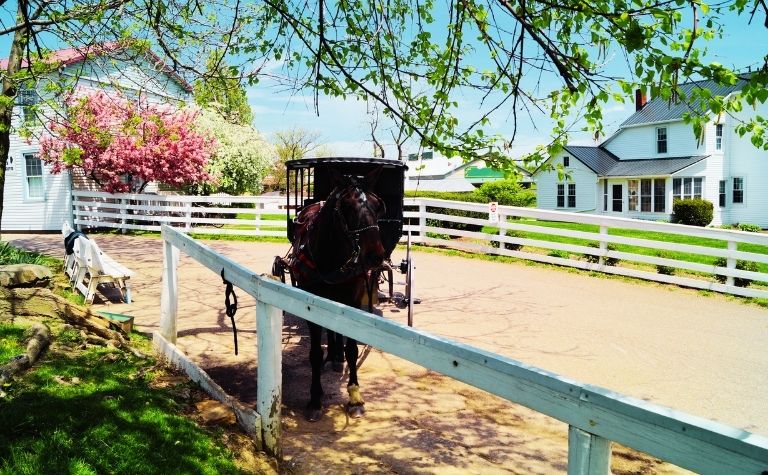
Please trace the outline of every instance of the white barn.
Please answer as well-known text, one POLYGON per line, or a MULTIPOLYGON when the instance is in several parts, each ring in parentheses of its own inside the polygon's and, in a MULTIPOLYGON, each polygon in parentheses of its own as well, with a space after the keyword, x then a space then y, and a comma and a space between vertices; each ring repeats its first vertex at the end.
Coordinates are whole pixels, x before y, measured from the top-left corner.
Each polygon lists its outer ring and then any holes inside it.
MULTIPOLYGON (((48 81, 62 82, 69 81, 76 87, 121 92, 125 97, 153 102, 168 102, 177 104, 188 101, 191 97, 191 86, 179 76, 168 69, 159 58, 150 53, 139 53, 134 49, 118 43, 107 43, 83 49, 65 49, 54 52, 49 60, 60 67, 54 75, 38 80, 36 87, 19 92, 13 116, 13 130, 17 130, 26 122, 34 124, 45 120, 45 111, 30 107, 40 101, 48 81)), ((87 187, 88 183, 81 177, 73 177, 70 173, 52 174, 49 167, 42 162, 38 156, 39 146, 36 138, 26 139, 13 132, 10 139, 10 151, 7 163, 5 182, 3 215, 0 227, 3 231, 41 231, 61 229, 63 221, 71 219, 71 191, 73 187, 87 187)), ((7 60, 1 60, 0 68, 7 68, 7 60)), ((37 136, 43 126, 33 126, 37 136)))
MULTIPOLYGON (((700 142, 695 136, 692 127, 683 122, 683 114, 690 109, 686 103, 671 104, 660 98, 655 98, 647 102, 639 90, 636 95, 636 112, 620 125, 619 130, 598 146, 567 146, 562 153, 546 160, 549 165, 562 165, 568 176, 561 180, 556 171, 542 165, 533 175, 537 186, 537 207, 544 209, 594 213, 651 220, 670 220, 674 200, 688 198, 703 198, 714 204, 713 225, 747 223, 768 228, 768 152, 753 147, 748 136, 741 137, 734 131, 738 123, 756 115, 768 118, 768 104, 763 104, 756 109, 743 103, 742 112, 732 115, 712 115, 706 127, 704 140, 700 142)), ((743 81, 729 87, 718 86, 709 80, 681 85, 686 92, 696 88, 710 89, 713 95, 726 96, 739 94, 743 81)))

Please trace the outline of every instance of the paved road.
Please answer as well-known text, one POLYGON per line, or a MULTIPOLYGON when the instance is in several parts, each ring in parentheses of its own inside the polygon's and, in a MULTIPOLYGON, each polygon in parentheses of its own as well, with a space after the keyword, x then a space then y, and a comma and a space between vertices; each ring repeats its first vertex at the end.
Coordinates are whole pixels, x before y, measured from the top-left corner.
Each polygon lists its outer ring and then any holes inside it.
MULTIPOLYGON (((631 282, 564 270, 517 264, 504 264, 415 251, 417 293, 424 301, 416 308, 415 325, 421 329, 458 340, 582 381, 768 436, 768 311, 730 298, 656 284, 631 282)), ((301 454, 310 448, 321 457, 317 442, 349 447, 349 455, 337 461, 370 470, 391 471, 432 470, 436 467, 461 467, 470 471, 545 472, 562 469, 564 429, 553 422, 516 407, 517 416, 509 415, 511 405, 377 351, 371 352, 362 367, 361 379, 370 411, 363 423, 345 420, 339 406, 344 399, 338 391, 330 391, 328 425, 307 426, 298 415, 307 393, 304 378, 306 355, 304 325, 287 319, 285 327, 285 396, 286 431, 294 433, 286 452, 295 464, 308 463, 301 454), (455 418, 463 414, 472 420, 472 434, 456 430, 455 418), (530 433, 551 433, 556 443, 541 442, 549 437, 530 437, 530 433), (379 434, 376 445, 365 439, 373 430, 379 434), (414 453, 400 454, 393 448, 407 445, 414 453), (499 426, 528 430, 527 436, 499 426), (533 450, 518 448, 522 437, 533 450), (490 410, 493 415, 481 414, 481 409, 490 410), (368 452, 357 448, 368 443, 368 452), (440 418, 443 413, 453 424, 440 418)), ((251 401, 255 360, 255 330, 253 302, 244 297, 238 317, 241 355, 234 357, 229 323, 222 309, 222 286, 218 276, 183 257, 180 268, 180 345, 228 389, 251 401)), ((154 331, 158 325, 162 246, 158 239, 116 236, 96 236, 101 247, 115 259, 136 271, 133 305, 112 304, 109 309, 133 314, 140 329, 154 331)), ((209 246, 258 272, 269 272, 273 256, 287 251, 285 244, 209 241, 209 246)), ((5 239, 27 248, 62 256, 60 235, 4 235, 5 239)), ((405 314, 386 307, 384 317, 404 322, 405 314)), ((644 471, 666 471, 662 466, 642 466, 644 471)), ((327 379, 325 385, 339 384, 335 379, 327 379)), ((393 260, 403 257, 397 250, 393 260)))

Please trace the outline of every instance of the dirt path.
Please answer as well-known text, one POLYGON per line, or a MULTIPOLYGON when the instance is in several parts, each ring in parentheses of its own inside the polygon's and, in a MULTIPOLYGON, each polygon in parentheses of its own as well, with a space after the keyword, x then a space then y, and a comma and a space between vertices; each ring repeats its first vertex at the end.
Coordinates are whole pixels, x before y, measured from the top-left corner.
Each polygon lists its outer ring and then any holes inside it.
MULTIPOLYGON (((416 308, 415 325, 420 329, 482 347, 565 376, 768 436, 768 355, 768 311, 717 295, 704 296, 694 291, 651 284, 636 283, 521 264, 503 264, 416 251, 418 294, 424 302, 416 308)), ((308 392, 307 336, 304 323, 288 317, 284 327, 284 386, 285 450, 288 467, 302 473, 413 472, 436 473, 548 473, 564 471, 567 458, 567 426, 376 350, 366 350, 360 376, 369 414, 363 420, 348 420, 343 414, 343 375, 328 371, 324 376, 329 416, 315 425, 304 422, 301 414, 308 392)), ((183 256, 180 265, 179 345, 228 390, 250 403, 255 399, 255 329, 253 300, 242 295, 238 321, 240 355, 235 357, 229 323, 223 312, 221 278, 183 256)), ((114 258, 136 271, 133 305, 113 304, 108 309, 134 315, 141 330, 154 331, 158 325, 162 247, 158 239, 98 235, 99 245, 114 258)), ((258 272, 269 272, 273 255, 285 253, 288 245, 278 244, 210 241, 209 246, 258 272)), ((615 473, 662 473, 676 469, 619 450, 615 457, 615 473)), ((27 248, 61 256, 62 247, 59 235, 4 235, 5 239, 27 248)), ((384 317, 403 322, 405 314, 385 307, 384 317)), ((405 253, 395 250, 395 262, 405 253)))

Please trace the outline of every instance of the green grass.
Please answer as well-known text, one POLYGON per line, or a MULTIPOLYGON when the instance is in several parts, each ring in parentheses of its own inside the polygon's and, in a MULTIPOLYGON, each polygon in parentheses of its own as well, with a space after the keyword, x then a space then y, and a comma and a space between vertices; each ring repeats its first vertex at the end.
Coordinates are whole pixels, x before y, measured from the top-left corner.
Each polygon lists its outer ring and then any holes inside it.
POLYGON ((153 374, 152 361, 140 360, 128 353, 100 348, 74 353, 49 353, 34 369, 5 389, 9 394, 0 403, 0 475, 53 473, 92 474, 102 473, 119 474, 201 474, 240 473, 233 461, 233 455, 212 433, 200 427, 182 415, 188 403, 178 391, 151 389, 148 384, 153 374))
POLYGON ((25 327, 7 323, 0 323, 0 366, 6 364, 10 358, 25 353, 25 347, 22 343, 23 336, 25 331, 25 327))
POLYGON ((58 259, 53 258, 36 253, 27 251, 17 248, 6 242, 0 243, 0 265, 23 264, 34 264, 47 266, 55 270, 60 270, 62 267, 62 261, 58 259))

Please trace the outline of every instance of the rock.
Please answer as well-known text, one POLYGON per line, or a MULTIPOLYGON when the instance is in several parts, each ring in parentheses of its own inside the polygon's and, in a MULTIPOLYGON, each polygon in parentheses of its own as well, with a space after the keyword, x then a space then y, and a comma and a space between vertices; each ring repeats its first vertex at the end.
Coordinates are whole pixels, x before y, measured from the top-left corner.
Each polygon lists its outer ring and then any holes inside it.
POLYGON ((48 267, 40 265, 28 264, 15 264, 11 265, 0 266, 0 286, 13 288, 18 287, 48 287, 53 277, 52 273, 48 267))

